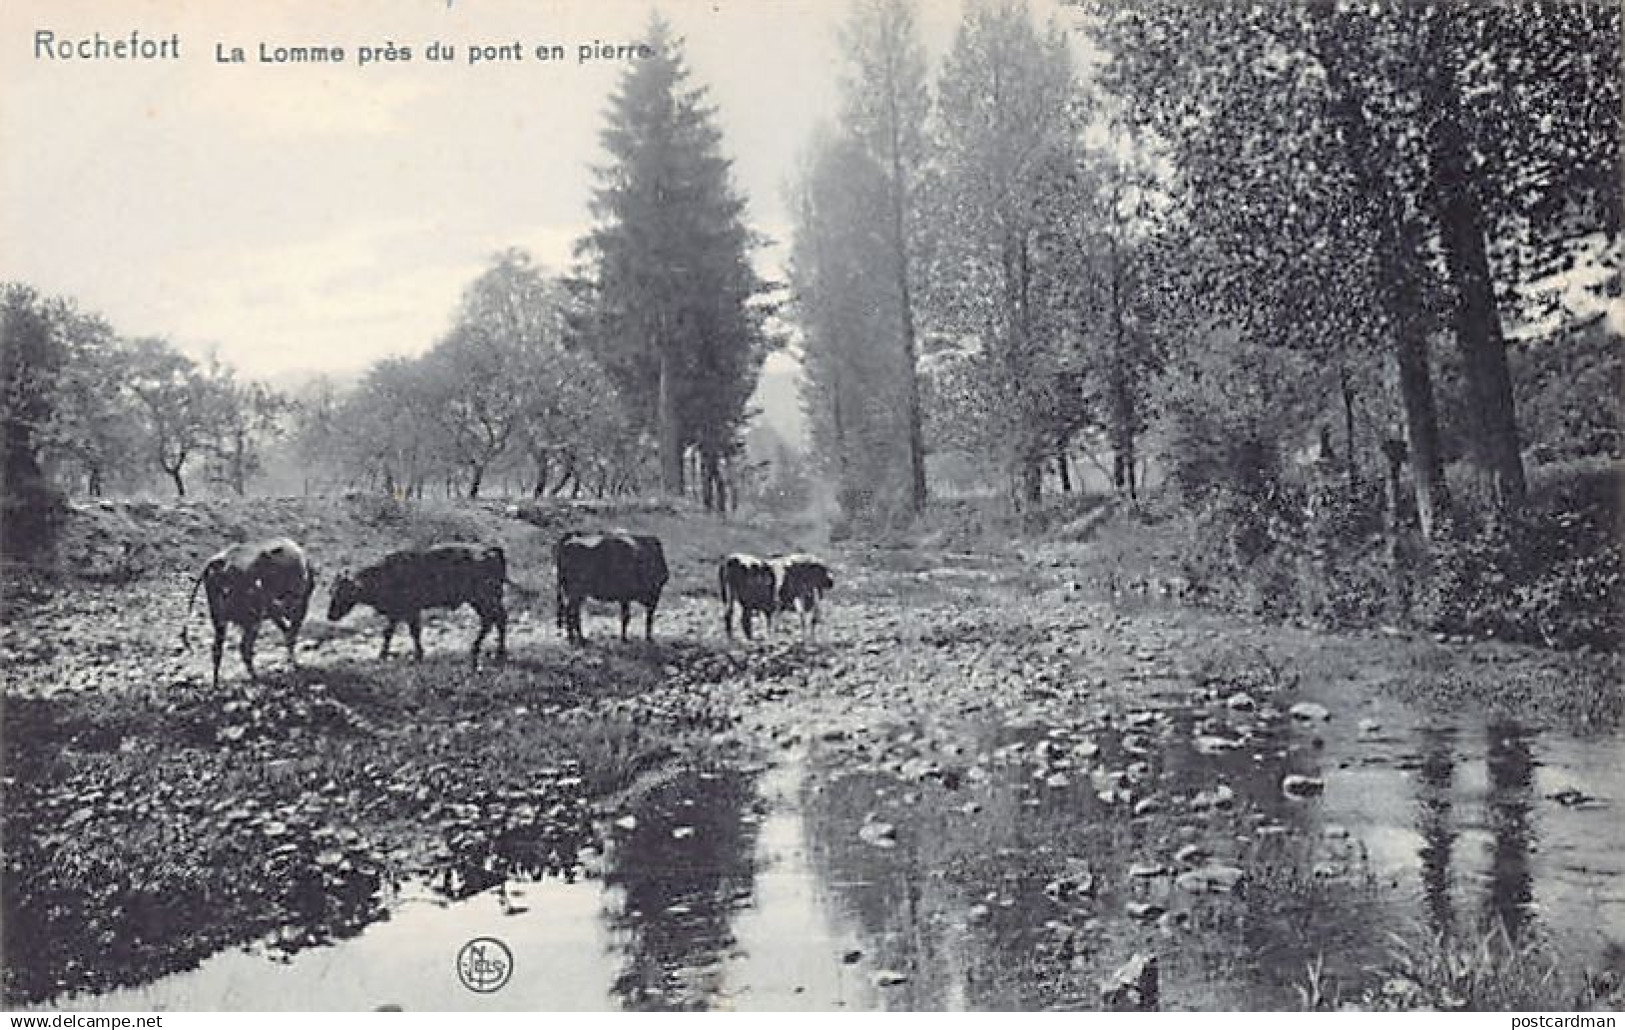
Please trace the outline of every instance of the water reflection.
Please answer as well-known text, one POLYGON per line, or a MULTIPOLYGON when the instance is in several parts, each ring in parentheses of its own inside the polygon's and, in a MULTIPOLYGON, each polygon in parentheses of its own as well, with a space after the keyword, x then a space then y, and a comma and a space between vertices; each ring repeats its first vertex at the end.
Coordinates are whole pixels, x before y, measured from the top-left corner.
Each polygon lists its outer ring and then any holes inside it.
POLYGON ((756 821, 745 818, 754 795, 754 777, 735 771, 684 774, 653 791, 637 809, 635 827, 620 834, 606 854, 605 885, 613 889, 604 915, 622 964, 610 991, 628 1009, 702 1009, 720 988, 723 967, 735 944, 730 925, 736 909, 750 903, 755 869, 756 821))
POLYGON ((1418 828, 1422 838, 1420 875, 1430 931, 1441 938, 1452 936, 1454 928, 1451 864, 1457 833, 1454 816, 1453 788, 1456 759, 1454 748, 1456 735, 1453 729, 1429 725, 1420 729, 1422 752, 1416 778, 1417 792, 1418 828))
POLYGON ((1533 833, 1530 820, 1534 801, 1534 761, 1531 749, 1532 734, 1513 723, 1492 723, 1487 729, 1485 760, 1490 788, 1485 799, 1487 824, 1492 835, 1489 886, 1484 906, 1488 924, 1502 923, 1514 941, 1520 937, 1529 919, 1533 900, 1530 855, 1533 833))

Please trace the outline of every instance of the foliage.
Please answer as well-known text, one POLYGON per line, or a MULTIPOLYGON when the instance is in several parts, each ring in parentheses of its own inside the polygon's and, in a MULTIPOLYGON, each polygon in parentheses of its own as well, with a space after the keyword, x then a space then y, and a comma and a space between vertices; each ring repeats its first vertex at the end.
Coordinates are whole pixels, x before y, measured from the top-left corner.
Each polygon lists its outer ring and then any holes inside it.
POLYGON ((887 344, 902 332, 902 296, 893 277, 871 274, 867 269, 891 266, 893 242, 886 233, 886 173, 849 137, 827 133, 816 140, 800 188, 798 221, 791 261, 792 309, 801 326, 803 363, 802 402, 808 417, 812 447, 822 472, 834 485, 843 513, 849 520, 905 507, 909 504, 908 370, 901 351, 887 344))
POLYGON ((0 462, 0 525, 3 529, 0 551, 8 559, 31 560, 49 556, 61 517, 61 496, 46 480, 40 463, 47 427, 56 414, 56 396, 67 353, 59 330, 75 313, 62 302, 45 302, 27 285, 7 283, 1 293, 0 348, 0 462))
POLYGON ((1530 513, 1511 519, 1494 521, 1478 532, 1438 543, 1432 550, 1416 614, 1423 623, 1441 631, 1567 648, 1584 646, 1616 651, 1625 619, 1625 556, 1606 528, 1595 525, 1595 512, 1566 509, 1530 513))
POLYGON ((940 174, 930 218, 931 288, 924 300, 933 332, 955 340, 975 339, 985 357, 982 412, 993 424, 984 438, 998 440, 1019 499, 1034 503, 1041 488, 1041 462, 1053 453, 1055 441, 1065 438, 1066 396, 1075 389, 1066 337, 1048 331, 1058 314, 1044 305, 1047 285, 1065 278, 1065 268, 1044 263, 1039 241, 1048 220, 1045 199, 1054 182, 1065 178, 1073 160, 1068 148, 1074 136, 1072 62, 1058 33, 1040 33, 1023 5, 1006 1, 969 4, 940 76, 935 162, 940 174))
POLYGON ((916 311, 920 263, 915 256, 922 248, 922 185, 931 148, 927 128, 932 109, 926 60, 911 7, 903 0, 856 0, 842 29, 843 50, 848 56, 848 76, 842 81, 843 107, 841 124, 857 148, 873 162, 876 180, 867 186, 877 189, 881 202, 872 222, 850 224, 850 233, 877 232, 876 262, 865 267, 882 272, 893 295, 889 304, 895 306, 895 325, 871 338, 870 346, 881 348, 895 338, 898 351, 894 390, 907 448, 907 508, 919 514, 926 500, 925 444, 919 380, 916 311))
POLYGON ((745 203, 733 186, 713 114, 702 89, 690 88, 680 42, 671 38, 668 27, 656 17, 648 36, 656 55, 628 70, 614 98, 602 139, 611 162, 597 170, 599 183, 590 206, 598 223, 579 248, 591 264, 585 340, 625 398, 628 417, 658 439, 664 490, 681 494, 684 484, 684 452, 694 446, 701 456, 703 493, 708 507, 721 506, 721 463, 737 452, 748 401, 770 342, 763 324, 768 313, 759 300, 765 289, 748 258, 759 242, 743 223, 745 203))

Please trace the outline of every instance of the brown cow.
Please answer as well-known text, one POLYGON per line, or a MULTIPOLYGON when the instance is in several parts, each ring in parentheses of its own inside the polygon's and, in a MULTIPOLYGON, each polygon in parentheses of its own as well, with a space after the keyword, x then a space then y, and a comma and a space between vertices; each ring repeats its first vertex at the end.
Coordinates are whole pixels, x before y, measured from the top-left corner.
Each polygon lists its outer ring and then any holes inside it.
POLYGON ((821 622, 820 603, 823 594, 834 588, 833 578, 827 566, 818 558, 804 553, 772 557, 767 561, 774 571, 776 590, 776 606, 779 611, 795 610, 798 614, 802 635, 807 635, 809 614, 812 631, 815 636, 821 622))
MULTIPOLYGON (((212 655, 213 683, 217 687, 227 627, 233 624, 241 627, 240 654, 251 681, 256 679, 252 657, 260 623, 268 618, 284 632, 290 664, 296 663, 295 646, 314 588, 316 571, 298 544, 284 537, 253 543, 238 543, 213 556, 204 566, 192 588, 187 611, 188 621, 200 586, 204 588, 215 633, 212 655)), ((182 644, 188 643, 187 626, 183 623, 182 644)))
POLYGON ((455 609, 466 603, 475 609, 482 621, 471 651, 471 664, 477 668, 480 648, 493 626, 498 632, 497 659, 506 659, 507 614, 503 594, 507 579, 505 554, 501 547, 466 543, 445 543, 419 550, 415 549, 392 552, 380 562, 351 574, 341 573, 334 582, 328 614, 329 621, 340 621, 358 604, 368 605, 387 618, 380 658, 387 658, 396 625, 405 621, 412 636, 416 661, 422 661, 421 616, 423 609, 438 608, 455 609))
POLYGON ((770 635, 772 630, 772 619, 777 609, 777 586, 776 569, 770 562, 752 555, 741 553, 733 553, 724 557, 719 568, 719 582, 721 598, 725 609, 724 621, 726 634, 731 639, 733 635, 733 614, 736 603, 740 609, 743 631, 747 640, 753 639, 753 613, 763 613, 770 635))
POLYGON ((656 537, 615 532, 586 533, 573 530, 559 540, 555 549, 557 577, 557 623, 572 643, 582 643, 581 608, 587 598, 618 602, 620 609, 621 639, 626 639, 632 601, 645 606, 645 638, 652 641, 653 618, 669 574, 660 539, 656 537))

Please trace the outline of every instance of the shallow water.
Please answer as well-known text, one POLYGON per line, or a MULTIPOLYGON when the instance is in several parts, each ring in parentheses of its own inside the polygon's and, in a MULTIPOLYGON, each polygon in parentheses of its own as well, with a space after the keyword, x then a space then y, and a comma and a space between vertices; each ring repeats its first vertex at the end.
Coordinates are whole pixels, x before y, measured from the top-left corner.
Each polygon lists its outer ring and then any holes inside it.
POLYGON ((877 718, 785 750, 773 765, 686 773, 651 789, 610 834, 593 878, 523 882, 450 903, 419 887, 402 890, 388 917, 351 939, 277 959, 260 950, 232 951, 143 987, 55 1002, 56 1007, 120 1009, 655 1009, 1026 1008, 1096 1004, 1095 983, 1137 951, 1161 954, 1164 1008, 1291 1008, 1306 963, 1323 956, 1350 982, 1392 947, 1387 935, 1475 935, 1498 921, 1515 937, 1539 935, 1577 965, 1618 965, 1625 936, 1625 823, 1619 819, 1625 759, 1617 737, 1581 738, 1463 716, 1448 723, 1351 684, 1327 683, 1243 709, 1177 684, 1146 688, 1135 710, 1073 704, 1071 717, 1007 726, 992 714, 877 718), (478 936, 499 937, 514 953, 514 978, 496 994, 472 994, 456 978, 457 949, 478 936), (1247 870, 1243 890, 1196 895, 1175 885, 1175 874, 1205 859, 1247 870), (1323 778, 1324 794, 1293 800, 1280 787, 1288 773, 1323 778), (1098 796, 1111 783, 1152 802, 1136 815, 1098 796), (1309 914, 1276 911, 1272 891, 1312 892, 1309 914), (1330 720, 1293 718, 1287 706, 1307 699, 1330 710, 1330 720), (1214 809, 1193 800, 1222 783, 1234 800, 1214 809), (1236 743, 1214 754, 1195 745, 1198 737, 1236 743), (1074 889, 1083 869, 1091 889, 1074 889))

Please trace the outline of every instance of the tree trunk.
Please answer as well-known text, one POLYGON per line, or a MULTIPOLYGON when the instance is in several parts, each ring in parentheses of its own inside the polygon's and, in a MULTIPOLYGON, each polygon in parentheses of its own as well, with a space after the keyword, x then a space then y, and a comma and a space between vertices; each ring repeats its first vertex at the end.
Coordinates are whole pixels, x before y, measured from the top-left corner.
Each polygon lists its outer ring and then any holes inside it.
POLYGON ((1029 510, 1036 509, 1042 499, 1043 469, 1043 455, 1034 454, 1023 458, 1020 476, 1020 487, 1022 500, 1029 510))
POLYGON ((1472 185, 1467 144, 1463 133, 1454 57, 1448 30, 1451 14, 1444 7, 1427 16, 1429 64, 1427 113, 1432 119, 1430 142, 1434 212, 1440 224, 1442 249, 1456 295, 1453 316, 1455 334, 1463 355, 1475 422, 1474 451, 1478 464, 1490 475, 1495 503, 1500 511, 1514 511, 1523 505, 1526 489, 1511 381, 1486 246, 1484 212, 1472 185))
POLYGON ((1408 270, 1394 280, 1390 298, 1390 317, 1401 322, 1395 336, 1396 354, 1402 403, 1405 417, 1420 529, 1424 538, 1432 539, 1441 522, 1449 516, 1449 497, 1444 479, 1426 332, 1420 325, 1415 285, 1408 270))
POLYGON ((468 499, 477 499, 482 484, 485 467, 479 464, 470 465, 471 477, 467 495, 468 499))
POLYGON ((543 453, 535 456, 536 472, 535 483, 532 493, 533 498, 538 499, 544 497, 550 470, 550 462, 547 454, 543 453))
POLYGON ((709 454, 702 454, 700 458, 701 467, 698 478, 702 505, 705 511, 713 511, 715 503, 714 492, 714 478, 712 468, 713 460, 709 454))
POLYGON ((1355 422, 1354 407, 1355 391, 1346 366, 1340 362, 1339 367, 1340 390, 1343 402, 1345 429, 1345 468, 1347 484, 1351 497, 1357 484, 1357 467, 1355 453, 1355 422))
POLYGON ((1063 494, 1069 495, 1074 491, 1070 473, 1069 463, 1064 444, 1057 448, 1056 459, 1056 466, 1060 487, 1063 494))
POLYGON ((186 488, 182 471, 182 466, 178 465, 173 467, 166 466, 165 469, 169 475, 175 488, 178 497, 186 497, 186 488))
POLYGON ((1330 91, 1330 112, 1343 129, 1346 157, 1364 196, 1374 205, 1373 216, 1378 237, 1378 272, 1374 287, 1392 336, 1417 499, 1418 518, 1423 536, 1431 539, 1440 523, 1448 517, 1449 499, 1443 475, 1426 328, 1422 318, 1420 249, 1393 187, 1376 163, 1382 157, 1376 147, 1342 49, 1343 26, 1323 23, 1318 44, 1330 91))
POLYGON ((681 427, 677 402, 678 386, 676 381, 675 359, 670 352, 673 345, 671 340, 661 340, 662 349, 659 362, 658 407, 657 413, 659 453, 663 492, 671 496, 681 496, 684 491, 684 454, 681 437, 681 427))
POLYGON ((910 476, 910 510, 917 514, 923 510, 928 496, 925 469, 922 414, 918 382, 916 329, 910 288, 902 162, 895 137, 892 142, 891 214, 895 261, 894 272, 900 305, 902 354, 905 374, 905 398, 910 476))
MULTIPOLYGON (((1116 232, 1109 238, 1109 256, 1111 263, 1110 297, 1113 325, 1112 353, 1108 371, 1111 434, 1113 450, 1113 487, 1119 493, 1127 493, 1131 500, 1136 499, 1134 464, 1136 413, 1129 366, 1128 337, 1122 297, 1122 259, 1116 232)), ((1113 209, 1117 209, 1120 184, 1114 180, 1113 209)))

